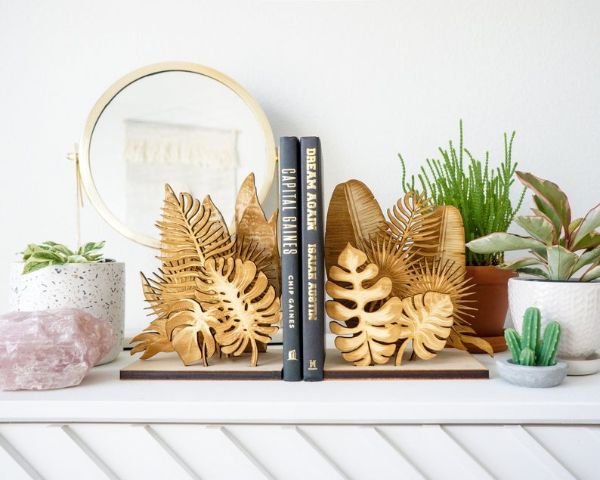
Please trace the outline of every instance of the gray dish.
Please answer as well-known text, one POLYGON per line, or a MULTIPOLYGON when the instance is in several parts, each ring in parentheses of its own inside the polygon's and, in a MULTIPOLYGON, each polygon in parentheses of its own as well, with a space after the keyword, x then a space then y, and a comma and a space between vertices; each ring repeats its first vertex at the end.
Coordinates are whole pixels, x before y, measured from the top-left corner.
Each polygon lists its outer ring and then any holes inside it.
POLYGON ((511 360, 496 360, 496 364, 499 375, 505 380, 516 385, 535 388, 545 388, 557 386, 562 383, 567 373, 567 365, 561 361, 552 366, 525 366, 513 364, 511 360))

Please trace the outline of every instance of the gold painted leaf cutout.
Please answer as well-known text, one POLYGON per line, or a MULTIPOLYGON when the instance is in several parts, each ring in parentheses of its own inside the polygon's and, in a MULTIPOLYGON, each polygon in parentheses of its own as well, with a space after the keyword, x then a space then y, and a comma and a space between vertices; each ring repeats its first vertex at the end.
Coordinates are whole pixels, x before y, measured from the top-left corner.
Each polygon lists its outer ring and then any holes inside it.
POLYGON ((444 264, 450 262, 459 270, 460 274, 464 276, 466 270, 465 239, 463 220, 459 210, 455 207, 446 205, 436 207, 431 216, 438 226, 436 232, 429 245, 422 248, 420 254, 429 258, 432 258, 444 264))
POLYGON ((472 283, 456 265, 450 259, 443 262, 436 259, 432 261, 424 259, 412 266, 411 273, 411 278, 409 282, 407 291, 409 296, 425 293, 429 291, 433 291, 449 295, 454 309, 454 322, 447 346, 467 351, 465 343, 474 345, 493 357, 493 349, 487 341, 479 337, 469 324, 469 319, 476 310, 475 301, 470 298, 474 295, 472 283))
POLYGON ((403 355, 408 343, 412 343, 413 352, 418 357, 424 360, 432 359, 443 349, 450 334, 453 323, 453 307, 449 295, 436 292, 429 292, 402 299, 402 313, 398 320, 400 328, 399 338, 404 340, 399 349, 396 358, 396 365, 401 365, 403 355))
POLYGON ((386 220, 378 203, 369 189, 365 184, 357 180, 350 180, 335 187, 328 207, 326 224, 324 256, 327 271, 336 264, 339 256, 348 243, 357 248, 364 250, 365 244, 382 232, 386 227, 386 220))
POLYGON ((417 253, 422 249, 427 249, 437 242, 437 234, 439 230, 439 218, 432 216, 432 207, 430 202, 424 195, 420 195, 414 192, 407 192, 403 198, 399 199, 393 207, 387 210, 388 218, 387 226, 388 228, 388 233, 402 252, 411 249, 413 253, 417 253))
POLYGON ((387 236, 380 235, 370 241, 367 246, 365 252, 370 263, 375 264, 378 268, 378 273, 375 278, 367 282, 367 285, 374 284, 380 279, 385 277, 390 279, 392 287, 390 295, 402 298, 408 295, 408 286, 411 278, 413 265, 417 260, 414 254, 401 249, 399 244, 387 236))
POLYGON ((326 284, 326 291, 334 299, 326 302, 326 312, 333 320, 330 324, 331 331, 336 334, 335 345, 342 353, 344 359, 357 365, 363 366, 375 364, 385 364, 395 352, 399 330, 394 321, 402 311, 402 304, 398 298, 392 297, 376 309, 372 309, 373 305, 388 298, 392 289, 391 279, 384 277, 367 287, 366 283, 377 277, 378 269, 376 265, 368 262, 365 254, 348 243, 346 247, 340 254, 336 265, 332 266, 329 271, 329 279, 326 284))
POLYGON ((131 351, 132 355, 139 352, 143 352, 141 358, 145 360, 148 359, 161 352, 172 352, 173 348, 169 337, 166 332, 166 318, 153 320, 144 330, 144 331, 133 338, 130 343, 135 344, 131 351))
POLYGON ((217 340, 223 353, 240 356, 250 344, 252 354, 251 365, 256 367, 258 358, 258 343, 267 343, 278 329, 277 325, 281 320, 280 301, 265 275, 257 270, 256 266, 253 262, 230 258, 212 258, 207 260, 197 282, 198 288, 196 292, 197 298, 205 310, 211 309, 220 322, 215 326, 217 340))
POLYGON ((276 210, 268 221, 259 202, 254 181, 254 175, 250 174, 243 183, 237 198, 235 211, 236 219, 236 235, 239 242, 254 244, 264 255, 270 268, 263 271, 269 280, 269 284, 273 287, 278 296, 281 288, 280 279, 280 259, 277 240, 277 224, 278 214, 276 210))
POLYGON ((413 296, 431 291, 449 295, 454 308, 453 315, 456 323, 463 324, 468 324, 468 317, 473 317, 473 312, 477 309, 474 307, 475 301, 468 298, 474 295, 473 286, 469 279, 465 278, 462 270, 451 261, 447 261, 443 262, 436 259, 427 261, 422 258, 420 261, 412 265, 406 291, 407 296, 413 296))
POLYGON ((175 304, 166 322, 166 333, 172 342, 173 348, 178 354, 185 365, 190 365, 201 361, 208 366, 208 360, 216 352, 216 345, 211 328, 217 328, 219 323, 216 317, 211 310, 203 311, 199 303, 189 299, 184 299, 175 304))
POLYGON ((189 271, 202 266, 203 262, 212 257, 221 255, 230 251, 233 245, 233 240, 224 230, 224 226, 211 220, 212 212, 189 194, 184 192, 177 196, 168 184, 166 186, 161 220, 157 222, 161 237, 161 253, 159 258, 163 264, 163 268, 167 268, 172 273, 189 271))

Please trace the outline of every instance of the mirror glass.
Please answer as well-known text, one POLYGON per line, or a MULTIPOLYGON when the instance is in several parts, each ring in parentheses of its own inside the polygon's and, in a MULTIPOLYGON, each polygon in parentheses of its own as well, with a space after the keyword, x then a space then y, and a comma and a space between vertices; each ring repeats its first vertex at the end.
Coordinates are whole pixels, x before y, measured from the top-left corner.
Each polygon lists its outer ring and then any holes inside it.
POLYGON ((184 71, 164 71, 142 77, 123 88, 107 105, 97 120, 90 139, 89 162, 92 176, 98 193, 108 209, 119 221, 137 234, 159 239, 155 225, 160 215, 165 183, 169 183, 176 192, 187 191, 200 200, 209 193, 226 220, 233 218, 235 196, 241 183, 250 172, 255 172, 258 192, 262 191, 266 179, 272 172, 272 160, 266 158, 268 152, 266 134, 253 111, 237 93, 219 81, 202 74, 184 71))

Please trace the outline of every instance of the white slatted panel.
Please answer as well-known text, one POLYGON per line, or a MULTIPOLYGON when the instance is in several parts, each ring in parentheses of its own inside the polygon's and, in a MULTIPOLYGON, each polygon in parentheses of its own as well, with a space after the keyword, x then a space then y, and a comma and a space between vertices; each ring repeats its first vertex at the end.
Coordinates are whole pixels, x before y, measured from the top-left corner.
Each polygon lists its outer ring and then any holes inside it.
POLYGON ((577 478, 588 479, 595 479, 600 478, 600 427, 540 426, 527 426, 526 431, 547 450, 569 471, 577 478))
MULTIPOLYGON (((116 478, 123 480, 152 479, 185 479, 190 478, 185 471, 161 446, 145 429, 143 425, 111 424, 75 424, 69 426, 80 441, 96 455, 99 461, 103 462, 110 471, 114 472, 116 478)), ((71 477, 76 479, 82 477, 71 477)))
MULTIPOLYGON (((552 478, 552 472, 532 450, 524 447, 520 441, 515 437, 514 429, 520 426, 462 426, 444 426, 445 431, 458 443, 483 465, 487 470, 493 473, 494 477, 501 479, 508 479, 525 478, 534 479, 542 477, 552 478)), ((560 431, 554 433, 560 435, 560 431)))
MULTIPOLYGON (((68 436, 59 425, 28 424, 24 425, 14 424, 2 424, 0 428, 0 434, 23 458, 26 462, 46 480, 61 480, 73 478, 78 478, 82 471, 86 472, 86 480, 105 480, 106 477, 68 436)), ((29 478, 36 478, 34 474, 29 478)), ((2 479, 11 477, 0 477, 2 479)))
POLYGON ((482 479, 490 478, 507 479, 525 478, 532 479, 571 478, 597 480, 600 475, 600 427, 582 426, 455 425, 449 426, 329 426, 229 425, 225 426, 173 425, 76 424, 70 425, 0 424, 0 480, 43 479, 137 479, 152 480, 174 479, 303 479, 309 478, 367 480, 375 478, 482 479))
POLYGON ((28 463, 14 447, 0 434, 0 468, 1 478, 4 478, 14 480, 30 480, 32 477, 35 478, 35 473, 31 472, 33 475, 28 475, 28 463))
POLYGON ((318 447, 328 457, 337 464, 347 479, 384 478, 394 471, 398 478, 413 479, 420 479, 424 477, 382 433, 371 426, 305 426, 300 428, 318 447))
MULTIPOLYGON (((556 457, 541 443, 534 438, 523 426, 517 425, 505 427, 511 431, 515 439, 521 447, 521 449, 537 460, 540 467, 541 471, 545 478, 549 478, 570 480, 575 478, 571 472, 564 466, 564 459, 560 459, 566 455, 566 452, 561 452, 561 457, 556 457)), ((554 430, 552 434, 562 436, 562 430, 554 430)))
POLYGON ((247 426, 231 426, 227 429, 232 432, 267 469, 277 479, 281 478, 295 480, 311 478, 325 478, 333 480, 344 478, 328 460, 308 441, 303 437, 302 432, 295 426, 271 426, 267 427, 247 426))
MULTIPOLYGON (((265 476, 260 467, 254 464, 250 458, 245 454, 244 450, 251 452, 242 440, 237 439, 241 445, 242 451, 236 443, 236 435, 229 432, 230 427, 225 427, 196 425, 153 425, 152 429, 168 444, 195 473, 201 479, 218 480, 236 478, 264 480, 265 476)), ((269 429, 273 427, 260 426, 258 431, 260 444, 268 448, 270 439, 266 433, 261 433, 263 428, 269 429)))
POLYGON ((435 425, 425 426, 398 426, 380 427, 380 429, 416 467, 420 471, 428 478, 455 478, 481 480, 493 478, 485 466, 481 465, 478 460, 474 457, 439 426, 435 425))

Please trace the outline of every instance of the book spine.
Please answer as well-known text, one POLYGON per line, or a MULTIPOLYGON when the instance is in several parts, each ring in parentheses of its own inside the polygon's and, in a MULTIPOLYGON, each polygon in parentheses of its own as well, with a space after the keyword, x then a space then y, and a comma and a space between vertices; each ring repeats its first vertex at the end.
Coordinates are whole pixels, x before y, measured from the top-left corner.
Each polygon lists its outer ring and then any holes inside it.
POLYGON ((282 292, 283 360, 283 380, 288 381, 302 381, 302 311, 300 251, 301 247, 300 216, 300 151, 299 142, 296 137, 283 137, 280 139, 279 184, 280 200, 279 204, 281 220, 280 225, 280 241, 282 260, 281 266, 282 292))
POLYGON ((302 302, 303 306, 302 315, 303 337, 303 376, 305 381, 319 381, 323 379, 325 354, 324 335, 324 279, 323 234, 324 230, 322 210, 321 160, 322 154, 319 137, 304 137, 300 139, 301 185, 302 251, 302 302))

